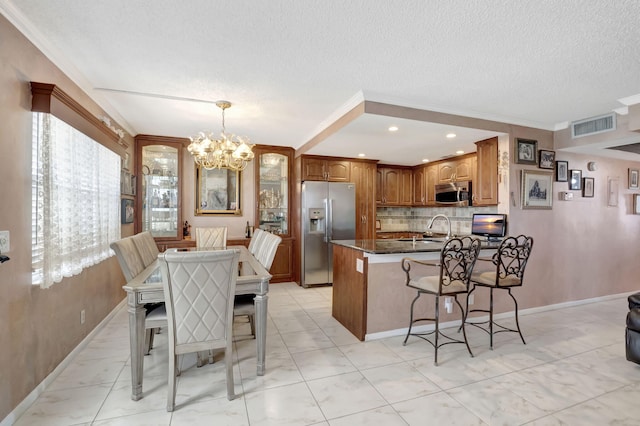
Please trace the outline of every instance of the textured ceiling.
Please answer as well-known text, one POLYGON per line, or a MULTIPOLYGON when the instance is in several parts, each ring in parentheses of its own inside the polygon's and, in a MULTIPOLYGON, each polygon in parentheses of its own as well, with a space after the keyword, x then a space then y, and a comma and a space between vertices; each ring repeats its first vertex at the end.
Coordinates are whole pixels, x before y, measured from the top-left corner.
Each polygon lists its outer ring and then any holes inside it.
MULTIPOLYGON (((640 93, 640 2, 629 0, 444 1, 426 0, 344 1, 274 0, 266 2, 208 0, 101 0, 0 0, 2 13, 133 134, 144 133, 185 137, 206 129, 220 129, 220 111, 212 104, 113 92, 117 90, 210 101, 225 99, 235 104, 226 114, 227 131, 250 136, 255 143, 300 147, 332 122, 358 94, 369 99, 402 105, 553 130, 570 121, 603 114, 624 106, 616 100, 640 93)), ((417 164, 420 158, 438 159, 452 149, 470 149, 470 139, 443 146, 444 128, 406 125, 402 136, 395 135, 391 144, 385 130, 391 124, 386 117, 364 115, 310 152, 343 154, 335 151, 348 140, 351 148, 388 163, 417 164)), ((482 140, 487 134, 467 135, 482 140)), ((458 128, 456 133, 465 134, 470 131, 458 128)))

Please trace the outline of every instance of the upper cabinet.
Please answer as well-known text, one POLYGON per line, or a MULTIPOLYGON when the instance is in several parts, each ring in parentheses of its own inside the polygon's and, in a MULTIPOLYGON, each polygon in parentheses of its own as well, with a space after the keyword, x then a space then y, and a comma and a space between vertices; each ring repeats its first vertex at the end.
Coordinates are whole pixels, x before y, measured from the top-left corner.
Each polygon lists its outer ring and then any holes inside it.
POLYGON ((289 236, 291 232, 290 226, 291 186, 291 178, 292 162, 294 150, 292 148, 271 146, 255 146, 254 151, 255 157, 254 162, 256 182, 256 220, 258 228, 280 235, 289 236))
POLYGON ((376 215, 375 202, 376 184, 375 180, 376 176, 376 166, 375 162, 359 161, 351 161, 351 181, 356 185, 356 232, 355 239, 375 239, 375 221, 376 215))
POLYGON ((376 203, 380 205, 401 206, 411 206, 413 199, 413 176, 411 168, 405 168, 385 166, 378 166, 376 178, 376 203))
POLYGON ((483 141, 476 142, 477 150, 477 159, 475 177, 472 188, 473 194, 473 206, 486 206, 498 204, 498 138, 494 137, 483 141))
POLYGON ((143 135, 137 135, 136 139, 137 161, 136 167, 137 181, 137 211, 136 232, 149 231, 157 241, 182 240, 182 170, 183 139, 143 135))
POLYGON ((334 159, 326 157, 302 156, 302 180, 341 182, 350 182, 350 161, 341 159, 334 159))
POLYGON ((436 164, 421 166, 413 170, 413 190, 414 196, 413 201, 413 205, 418 206, 435 206, 435 186, 438 182, 438 165, 436 164))
POLYGON ((438 163, 439 167, 438 172, 438 179, 439 183, 445 183, 455 181, 468 181, 472 180, 473 174, 473 163, 471 157, 467 155, 438 163))

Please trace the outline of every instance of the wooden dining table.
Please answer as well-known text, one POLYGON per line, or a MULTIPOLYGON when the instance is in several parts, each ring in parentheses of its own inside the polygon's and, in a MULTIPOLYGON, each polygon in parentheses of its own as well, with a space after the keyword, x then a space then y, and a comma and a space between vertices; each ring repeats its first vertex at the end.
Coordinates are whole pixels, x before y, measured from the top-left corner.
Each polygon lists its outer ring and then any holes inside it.
MULTIPOLYGON (((151 264, 123 287, 127 294, 127 301, 129 320, 131 362, 132 400, 139 400, 142 396, 145 331, 145 304, 165 302, 159 259, 151 264)), ((255 325, 257 356, 257 375, 265 375, 267 307, 269 283, 272 276, 248 250, 245 246, 228 246, 227 249, 236 249, 240 250, 239 265, 239 274, 236 285, 236 295, 247 294, 255 294, 254 302, 255 306, 255 325)), ((212 248, 190 248, 188 249, 167 249, 176 251, 215 250, 212 248)))

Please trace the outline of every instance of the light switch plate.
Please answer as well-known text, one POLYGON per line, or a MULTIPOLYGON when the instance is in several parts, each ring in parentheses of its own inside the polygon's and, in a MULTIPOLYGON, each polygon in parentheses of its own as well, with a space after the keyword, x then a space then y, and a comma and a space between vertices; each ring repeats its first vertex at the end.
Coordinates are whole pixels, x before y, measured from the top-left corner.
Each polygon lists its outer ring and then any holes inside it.
POLYGON ((10 235, 9 231, 0 231, 0 253, 5 253, 10 251, 10 235))

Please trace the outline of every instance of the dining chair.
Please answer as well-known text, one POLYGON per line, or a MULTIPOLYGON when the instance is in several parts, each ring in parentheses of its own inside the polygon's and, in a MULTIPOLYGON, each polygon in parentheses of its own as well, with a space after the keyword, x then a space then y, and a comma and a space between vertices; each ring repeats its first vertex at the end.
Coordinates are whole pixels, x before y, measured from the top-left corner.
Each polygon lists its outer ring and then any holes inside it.
POLYGON ((227 244, 227 226, 223 227, 219 227, 197 228, 195 230, 196 242, 196 246, 199 248, 207 247, 214 248, 225 248, 227 244))
POLYGON ((493 349, 493 335, 502 332, 518 332, 524 345, 526 343, 519 326, 518 313, 518 303, 511 291, 514 287, 519 287, 523 285, 524 274, 533 246, 533 238, 525 235, 520 235, 516 237, 509 236, 504 239, 491 259, 480 258, 479 260, 493 263, 495 269, 484 272, 473 272, 470 281, 471 286, 470 295, 479 287, 489 288, 489 309, 475 309, 469 310, 469 299, 467 299, 465 322, 470 325, 478 327, 488 333, 490 337, 490 348, 493 349), (494 321, 494 290, 507 290, 515 305, 515 318, 516 330, 499 324, 494 321), (489 313, 489 319, 485 321, 468 321, 468 315, 474 312, 489 313), (494 326, 500 329, 494 332, 494 326))
POLYGON ((282 240, 283 239, 279 236, 268 232, 264 232, 260 245, 255 254, 256 259, 260 262, 265 269, 270 270, 277 251, 277 249, 282 240))
POLYGON ((469 237, 449 239, 443 246, 438 263, 418 260, 406 257, 402 259, 401 266, 406 275, 406 286, 417 291, 417 294, 411 303, 409 327, 403 345, 406 345, 409 336, 416 336, 430 343, 435 348, 434 365, 438 366, 438 349, 442 346, 454 343, 464 343, 473 358, 473 354, 469 346, 464 325, 465 311, 456 296, 467 293, 469 289, 469 280, 480 249, 480 240, 469 237), (453 297, 461 312, 461 325, 463 332, 464 340, 455 339, 441 332, 439 327, 440 305, 439 301, 441 296, 453 297), (415 318, 415 306, 422 294, 435 296, 435 307, 433 317, 425 317, 415 318), (430 321, 434 323, 434 330, 426 332, 412 332, 413 324, 424 321, 430 321), (428 269, 425 267, 437 267, 439 271, 438 275, 417 275, 418 270, 422 271, 428 269), (447 339, 444 343, 439 342, 440 337, 447 339), (433 340, 430 340, 429 336, 433 336, 433 340))
MULTIPOLYGON (((270 270, 272 264, 277 250, 282 238, 278 236, 259 229, 257 229, 251 241, 252 243, 256 237, 259 239, 257 245, 253 246, 257 248, 254 255, 266 270, 270 270)), ((255 294, 247 294, 243 295, 239 295, 235 297, 235 316, 247 316, 250 324, 251 335, 255 337, 255 307, 253 299, 255 298, 255 294)))
POLYGON ((135 235, 131 237, 137 250, 140 255, 142 261, 145 268, 155 261, 159 253, 158 248, 152 235, 149 231, 145 231, 135 235))
POLYGON ((259 228, 256 228, 252 237, 249 244, 248 249, 251 254, 255 255, 257 251, 260 247, 264 236, 266 235, 266 231, 263 230, 259 228))
MULTIPOLYGON (((110 246, 116 254, 120 267, 127 282, 129 282, 144 270, 146 266, 143 261, 139 249, 136 247, 149 244, 146 236, 138 237, 142 233, 135 236, 127 237, 111 243, 110 246)), ((145 333, 144 354, 148 355, 153 345, 155 330, 167 326, 167 322, 166 309, 163 303, 158 304, 149 304, 145 305, 146 312, 145 317, 145 333)), ((150 233, 147 233, 151 239, 153 246, 157 248, 150 233)), ((147 250, 151 251, 151 247, 147 250)))
POLYGON ((178 356, 192 352, 224 350, 227 391, 227 397, 230 401, 235 397, 233 373, 232 339, 233 307, 238 267, 239 251, 233 249, 199 252, 167 252, 160 256, 160 262, 168 321, 169 364, 168 381, 167 411, 173 411, 175 407, 176 381, 178 356))

